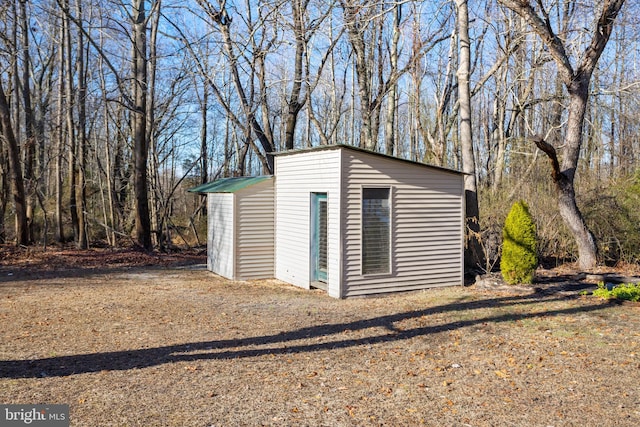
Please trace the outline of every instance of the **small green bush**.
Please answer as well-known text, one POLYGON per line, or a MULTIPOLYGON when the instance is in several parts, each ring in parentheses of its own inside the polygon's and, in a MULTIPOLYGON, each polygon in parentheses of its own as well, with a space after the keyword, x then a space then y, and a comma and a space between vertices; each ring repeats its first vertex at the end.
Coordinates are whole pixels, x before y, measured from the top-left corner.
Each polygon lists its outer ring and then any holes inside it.
POLYGON ((503 278, 508 284, 525 283, 531 283, 538 263, 537 248, 536 226, 530 213, 527 204, 523 201, 518 201, 513 204, 509 213, 506 218, 503 230, 503 241, 502 256, 500 265, 503 278))
POLYGON ((640 301, 640 284, 635 284, 631 283, 618 285, 609 290, 602 281, 600 282, 597 289, 593 292, 593 295, 605 299, 616 299, 636 302, 640 301))

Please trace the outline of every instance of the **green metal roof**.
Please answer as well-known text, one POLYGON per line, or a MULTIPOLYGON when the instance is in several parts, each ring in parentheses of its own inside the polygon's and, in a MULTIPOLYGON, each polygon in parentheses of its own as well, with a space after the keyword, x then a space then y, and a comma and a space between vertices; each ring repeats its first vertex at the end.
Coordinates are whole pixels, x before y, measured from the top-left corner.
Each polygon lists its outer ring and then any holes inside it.
POLYGON ((264 176, 246 177, 238 177, 224 178, 189 189, 188 191, 194 193, 233 193, 272 178, 269 174, 264 176))

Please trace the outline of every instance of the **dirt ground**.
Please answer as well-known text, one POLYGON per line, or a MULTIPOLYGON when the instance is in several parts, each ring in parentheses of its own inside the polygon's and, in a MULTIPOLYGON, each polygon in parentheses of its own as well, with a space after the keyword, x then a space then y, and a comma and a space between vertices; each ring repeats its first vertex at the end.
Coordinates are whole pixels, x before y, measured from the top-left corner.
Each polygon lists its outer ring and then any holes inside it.
POLYGON ((579 294, 596 286, 566 270, 542 271, 543 280, 530 288, 485 290, 475 286, 448 288, 373 298, 334 300, 321 291, 304 291, 278 281, 230 282, 202 269, 203 255, 151 255, 130 251, 49 251, 45 253, 16 253, 1 247, 0 252, 0 403, 69 403, 72 426, 381 426, 640 426, 640 307, 635 303, 615 304, 579 294))

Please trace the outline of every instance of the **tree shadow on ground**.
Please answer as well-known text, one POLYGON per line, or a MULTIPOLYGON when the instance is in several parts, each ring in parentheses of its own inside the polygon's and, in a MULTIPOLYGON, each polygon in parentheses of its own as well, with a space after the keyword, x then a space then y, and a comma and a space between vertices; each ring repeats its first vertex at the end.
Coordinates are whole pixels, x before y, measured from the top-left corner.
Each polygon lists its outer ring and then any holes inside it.
POLYGON ((215 340, 124 351, 106 352, 54 357, 30 360, 0 360, 0 378, 27 378, 58 377, 103 371, 139 369, 171 363, 258 357, 266 355, 278 355, 296 353, 307 353, 358 347, 390 342, 399 342, 418 337, 489 323, 500 323, 527 319, 592 312, 606 308, 609 303, 600 301, 587 305, 582 304, 567 308, 525 313, 511 313, 460 320, 405 329, 398 323, 412 319, 429 322, 424 317, 438 314, 460 312, 488 308, 497 309, 565 300, 567 296, 544 297, 534 294, 529 295, 507 296, 477 301, 461 301, 430 308, 341 323, 316 325, 268 335, 235 339, 215 340), (349 332, 371 330, 371 335, 364 337, 348 338, 349 332))

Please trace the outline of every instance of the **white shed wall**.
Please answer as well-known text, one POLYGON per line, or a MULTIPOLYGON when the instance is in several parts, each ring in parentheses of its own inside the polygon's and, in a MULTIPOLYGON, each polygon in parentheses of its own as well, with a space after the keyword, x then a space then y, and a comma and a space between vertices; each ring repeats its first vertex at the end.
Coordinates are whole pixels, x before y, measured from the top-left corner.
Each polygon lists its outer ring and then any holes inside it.
POLYGON ((274 278, 274 189, 273 180, 269 179, 236 192, 235 208, 236 238, 236 272, 235 279, 240 280, 274 278))
POLYGON ((342 149, 304 152, 291 155, 275 156, 275 213, 275 274, 276 278, 306 289, 310 288, 310 232, 310 212, 311 192, 327 193, 328 224, 327 247, 328 262, 327 269, 327 289, 329 296, 340 297, 340 279, 341 275, 340 232, 340 181, 341 177, 340 158, 342 149))
POLYGON ((228 193, 212 193, 207 196, 208 209, 207 213, 208 219, 207 265, 209 270, 224 277, 234 279, 234 273, 234 194, 228 193))
POLYGON ((344 247, 344 282, 343 297, 377 293, 414 290, 440 286, 459 285, 463 283, 463 195, 463 175, 425 167, 352 150, 343 150, 343 173, 344 215, 345 221, 342 239, 344 247), (361 272, 361 228, 362 186, 391 187, 391 219, 392 223, 391 248, 391 273, 363 276, 361 272))

